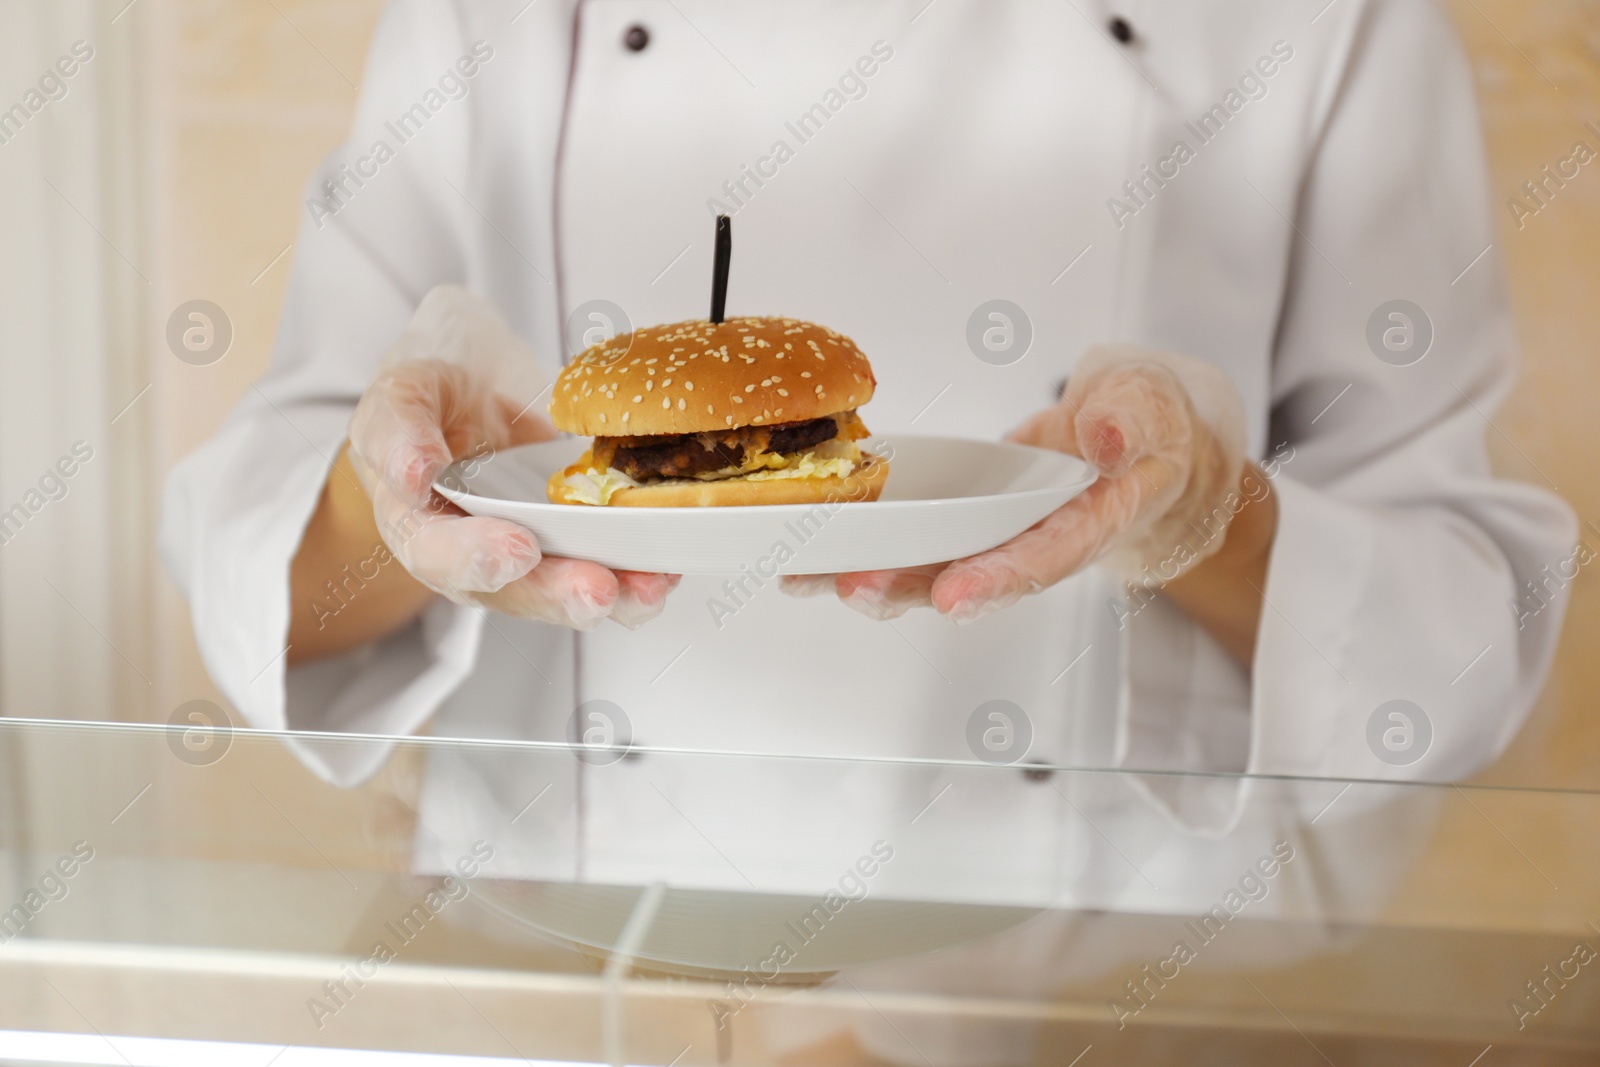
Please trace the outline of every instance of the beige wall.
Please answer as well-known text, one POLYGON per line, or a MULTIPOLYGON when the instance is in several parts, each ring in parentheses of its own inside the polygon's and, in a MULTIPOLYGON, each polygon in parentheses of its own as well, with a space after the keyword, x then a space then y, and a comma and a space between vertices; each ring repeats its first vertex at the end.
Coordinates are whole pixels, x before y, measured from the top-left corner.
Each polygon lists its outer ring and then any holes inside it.
MULTIPOLYGON (((1600 312, 1594 289, 1600 278, 1600 177, 1589 167, 1520 230, 1505 202, 1546 165, 1567 156, 1579 138, 1600 151, 1600 137, 1582 128, 1588 120, 1600 125, 1600 8, 1574 0, 1452 0, 1452 11, 1474 62, 1500 216, 1501 236, 1524 353, 1523 375, 1519 388, 1488 436, 1493 456, 1506 474, 1541 484, 1554 483, 1579 513, 1585 545, 1600 552, 1600 421, 1593 415, 1600 398, 1600 359, 1596 359, 1600 312)), ((1592 565, 1580 571, 1557 663, 1538 713, 1504 759, 1486 776, 1498 782, 1600 785, 1600 717, 1593 713, 1600 691, 1600 582, 1592 565)))
MULTIPOLYGON (((266 362, 292 253, 265 269, 294 238, 303 181, 316 162, 342 139, 380 0, 146 0, 138 11, 146 38, 157 210, 150 240, 159 257, 158 306, 150 311, 152 361, 158 369, 156 403, 157 457, 163 468, 205 438, 266 362), (164 356, 158 332, 172 306, 198 295, 218 302, 232 316, 237 337, 230 355, 212 367, 192 368, 164 356)), ((1565 153, 1580 135, 1583 120, 1600 117, 1600 8, 1570 0, 1452 0, 1451 7, 1474 58, 1501 208, 1502 237, 1526 353, 1523 383, 1489 435, 1496 461, 1509 476, 1556 484, 1586 520, 1600 516, 1600 423, 1591 416, 1600 395, 1600 362, 1592 353, 1600 317, 1593 291, 1600 269, 1600 172, 1588 171, 1519 233, 1502 203, 1519 184, 1565 153), (1539 70, 1563 87, 1553 90, 1539 70)), ((1591 713, 1600 685, 1600 660, 1591 654, 1600 635, 1600 583, 1590 567, 1577 578, 1572 615, 1551 684, 1533 721, 1489 778, 1504 781, 1600 785, 1600 717, 1591 713)), ((159 708, 213 692, 194 651, 181 601, 162 580, 163 656, 159 708)), ((1589 543, 1600 550, 1600 529, 1587 529, 1589 543)))
MULTIPOLYGON (((226 413, 267 365, 294 252, 291 247, 303 210, 301 188, 318 162, 344 140, 381 0, 146 0, 136 12, 143 20, 149 121, 152 127, 154 210, 151 243, 159 258, 158 305, 149 311, 151 360, 155 371, 155 460, 163 471, 211 435, 226 413), (228 355, 213 365, 195 368, 170 357, 161 332, 173 307, 193 298, 210 299, 229 313, 236 335, 228 355)), ((157 706, 163 712, 196 697, 220 698, 199 662, 183 601, 163 575, 159 604, 161 641, 157 706)))

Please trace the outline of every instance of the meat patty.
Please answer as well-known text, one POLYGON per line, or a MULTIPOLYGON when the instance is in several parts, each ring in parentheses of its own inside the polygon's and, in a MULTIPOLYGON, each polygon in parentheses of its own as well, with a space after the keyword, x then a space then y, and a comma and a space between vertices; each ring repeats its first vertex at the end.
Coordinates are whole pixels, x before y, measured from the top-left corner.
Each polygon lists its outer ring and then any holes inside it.
MULTIPOLYGON (((609 465, 638 481, 656 478, 683 478, 744 464, 746 445, 735 440, 717 439, 715 434, 665 436, 655 443, 617 447, 609 465)), ((832 416, 801 422, 777 424, 767 428, 767 451, 780 454, 804 451, 838 435, 838 425, 832 416)))
POLYGON ((832 416, 802 422, 779 424, 771 429, 767 451, 780 454, 804 451, 837 436, 839 427, 832 416))
POLYGON ((659 444, 618 448, 610 464, 638 482, 653 478, 683 478, 740 464, 743 459, 743 447, 703 441, 695 436, 677 436, 659 444))

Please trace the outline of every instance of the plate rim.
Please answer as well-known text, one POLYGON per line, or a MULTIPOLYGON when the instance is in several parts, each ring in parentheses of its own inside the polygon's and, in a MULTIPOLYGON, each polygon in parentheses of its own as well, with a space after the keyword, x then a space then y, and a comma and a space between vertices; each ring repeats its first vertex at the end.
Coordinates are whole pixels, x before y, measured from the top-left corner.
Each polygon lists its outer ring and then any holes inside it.
MULTIPOLYGON (((1072 483, 1011 492, 914 500, 844 501, 831 505, 840 511, 885 510, 884 505, 894 506, 896 510, 915 507, 932 509, 958 507, 978 501, 1003 499, 1026 500, 1070 491, 1076 497, 1089 489, 1100 477, 1099 469, 1082 458, 1067 453, 1009 441, 925 434, 873 434, 869 440, 891 441, 901 439, 949 441, 1020 450, 1073 460, 1082 465, 1085 473, 1072 483)), ((582 507, 587 514, 609 513, 659 516, 668 513, 699 516, 708 513, 742 513, 759 512, 763 514, 807 513, 820 506, 830 506, 826 500, 812 503, 699 507, 655 506, 633 507, 582 507)), ((547 500, 529 501, 490 496, 450 488, 442 484, 442 479, 468 458, 455 461, 442 470, 433 483, 433 490, 463 509, 468 501, 510 505, 520 508, 532 508, 556 514, 572 513, 578 505, 553 503, 547 500)), ((550 445, 563 439, 525 443, 504 451, 508 452, 550 445)))

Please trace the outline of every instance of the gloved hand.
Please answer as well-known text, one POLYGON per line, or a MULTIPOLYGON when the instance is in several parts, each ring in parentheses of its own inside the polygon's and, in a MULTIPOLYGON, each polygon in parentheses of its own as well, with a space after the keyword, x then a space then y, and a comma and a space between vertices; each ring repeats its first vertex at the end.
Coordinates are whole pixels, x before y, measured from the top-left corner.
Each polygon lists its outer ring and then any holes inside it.
MULTIPOLYGON (((872 618, 895 618, 914 606, 930 604, 957 622, 969 621, 1009 605, 1099 561, 1129 581, 1150 586, 1169 581, 1219 550, 1236 508, 1228 507, 1244 469, 1244 402, 1222 370, 1197 358, 1124 345, 1105 345, 1089 349, 1080 360, 1059 404, 1028 419, 1010 438, 1018 442, 1080 456, 1100 470, 1096 484, 1022 534, 993 550, 948 564, 835 576, 832 588, 846 603, 872 618)), ((786 592, 803 596, 827 589, 815 576, 784 580, 786 592)))
POLYGON ((489 463, 499 449, 554 438, 554 431, 532 408, 548 387, 532 353, 485 300, 457 286, 439 286, 424 297, 407 329, 383 360, 379 374, 357 404, 349 434, 350 461, 372 504, 380 534, 394 557, 421 583, 454 601, 587 630, 609 617, 632 629, 660 613, 677 576, 616 571, 586 561, 542 557, 532 532, 506 520, 469 516, 432 491, 433 482, 448 464, 466 457, 489 463))

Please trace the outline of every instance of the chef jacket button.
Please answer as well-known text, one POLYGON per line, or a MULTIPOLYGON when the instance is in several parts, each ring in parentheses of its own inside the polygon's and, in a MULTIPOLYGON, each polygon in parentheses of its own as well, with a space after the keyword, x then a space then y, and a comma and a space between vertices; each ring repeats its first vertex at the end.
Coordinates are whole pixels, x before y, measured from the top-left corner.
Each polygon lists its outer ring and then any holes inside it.
POLYGON ((1054 770, 1048 766, 1040 765, 1038 761, 1030 761, 1029 765, 1024 765, 1021 769, 1025 779, 1030 782, 1045 782, 1053 776, 1054 770))
POLYGON ((1132 26, 1126 19, 1120 16, 1114 16, 1109 23, 1109 31, 1119 43, 1126 44, 1131 42, 1134 35, 1132 26))
POLYGON ((650 38, 649 32, 643 25, 635 24, 627 29, 623 37, 623 43, 628 50, 635 52, 641 52, 648 46, 650 38))

